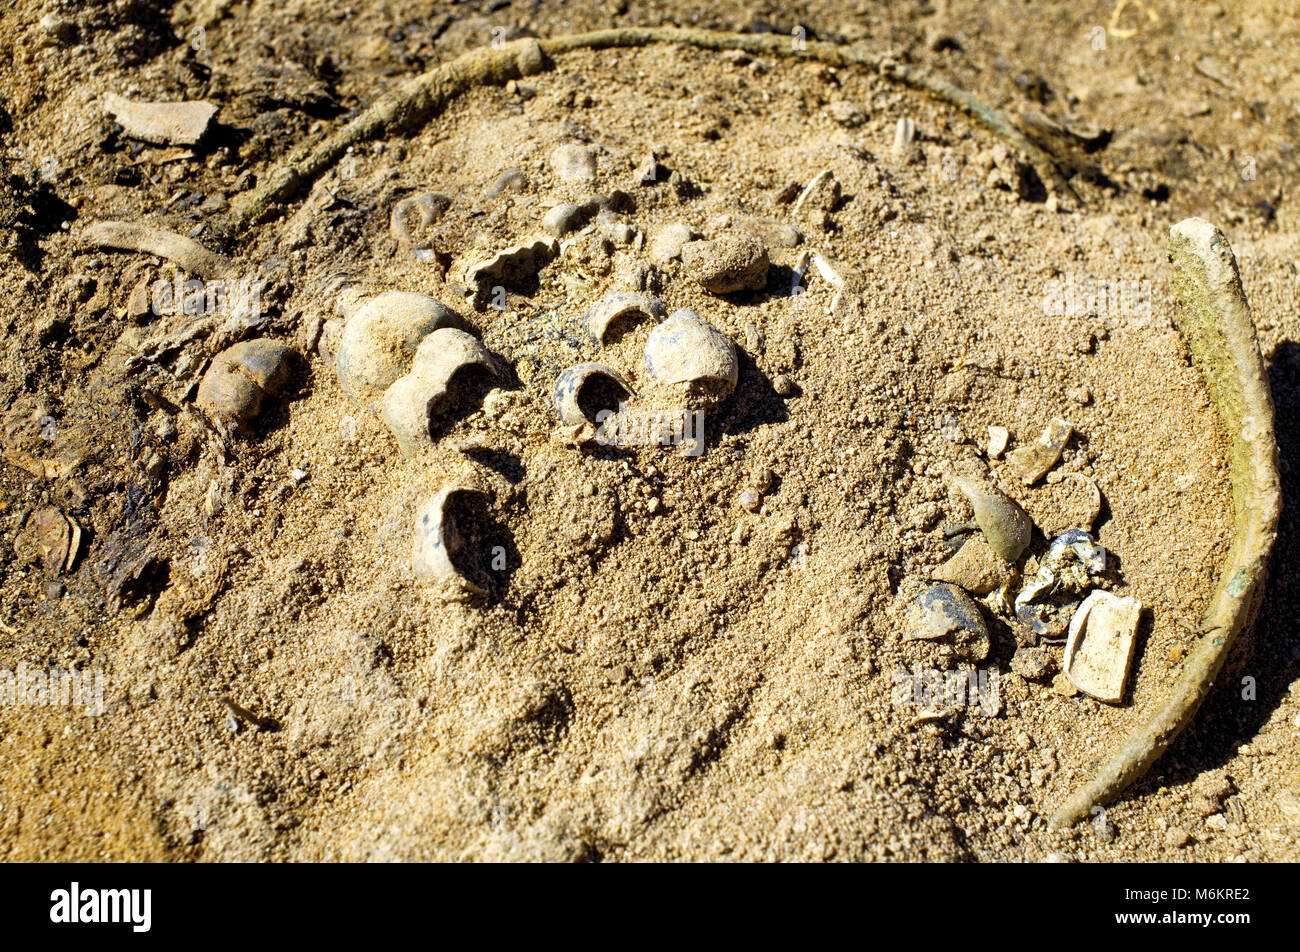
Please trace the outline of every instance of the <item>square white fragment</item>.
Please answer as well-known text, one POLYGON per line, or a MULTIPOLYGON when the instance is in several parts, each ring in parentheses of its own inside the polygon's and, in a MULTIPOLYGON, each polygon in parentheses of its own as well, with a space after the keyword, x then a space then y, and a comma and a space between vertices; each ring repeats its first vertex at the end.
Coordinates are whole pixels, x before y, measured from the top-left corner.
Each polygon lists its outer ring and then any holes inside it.
POLYGON ((1070 681, 1080 690, 1099 700, 1109 703, 1121 703, 1130 666, 1142 605, 1137 599, 1117 596, 1103 590, 1095 590, 1078 607, 1071 619, 1065 653, 1064 670, 1070 681))

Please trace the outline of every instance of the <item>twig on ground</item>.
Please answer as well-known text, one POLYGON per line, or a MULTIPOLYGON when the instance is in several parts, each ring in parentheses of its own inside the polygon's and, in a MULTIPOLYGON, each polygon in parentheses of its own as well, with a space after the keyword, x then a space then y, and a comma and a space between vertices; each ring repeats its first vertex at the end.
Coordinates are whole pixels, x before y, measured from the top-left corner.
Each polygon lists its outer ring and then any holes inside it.
POLYGON ((1067 827, 1089 816, 1093 807, 1111 800, 1146 772, 1194 717, 1216 679, 1236 638, 1252 623, 1262 596, 1268 560, 1277 531, 1281 502, 1272 398, 1235 258, 1224 234, 1206 220, 1186 219, 1171 228, 1170 251, 1180 327, 1189 344, 1230 441, 1228 457, 1234 504, 1233 538, 1200 627, 1197 640, 1163 703, 1106 763, 1051 816, 1051 827, 1067 827))
POLYGON ((793 43, 790 37, 762 34, 736 34, 697 29, 660 27, 611 29, 543 40, 530 38, 513 41, 498 48, 479 48, 411 79, 382 96, 355 118, 299 157, 274 170, 261 185, 231 202, 236 225, 243 227, 261 220, 273 206, 287 201, 309 185, 356 144, 384 136, 410 133, 441 111, 452 99, 477 85, 499 84, 544 70, 547 57, 583 49, 627 48, 659 44, 683 44, 710 50, 739 50, 753 54, 811 59, 834 67, 861 67, 954 106, 1026 156, 1044 181, 1052 184, 1061 195, 1081 200, 1051 155, 1028 138, 1010 116, 983 103, 952 84, 920 68, 901 63, 886 55, 820 41, 793 43))
POLYGON ((205 279, 219 278, 230 271, 232 263, 228 257, 211 251, 192 239, 166 230, 135 222, 105 221, 92 224, 82 233, 82 241, 92 245, 151 254, 174 262, 187 272, 205 279))

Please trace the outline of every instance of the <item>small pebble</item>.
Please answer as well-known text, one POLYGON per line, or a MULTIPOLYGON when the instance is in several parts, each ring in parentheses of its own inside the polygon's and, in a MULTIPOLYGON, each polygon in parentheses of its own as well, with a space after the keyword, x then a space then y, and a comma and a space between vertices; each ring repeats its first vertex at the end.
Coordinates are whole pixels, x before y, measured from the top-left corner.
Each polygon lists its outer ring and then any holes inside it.
MULTIPOLYGON (((982 534, 975 534, 964 542, 955 553, 930 574, 933 579, 954 584, 973 594, 982 596, 994 590, 1006 580, 1009 574, 1007 563, 991 548, 982 534)), ((941 512, 936 511, 936 517, 941 517, 941 512)))
POLYGON ((1060 673, 1054 678, 1051 689, 1053 693, 1065 697, 1075 697, 1080 693, 1074 685, 1064 673, 1060 673))
POLYGON ((633 243, 636 233, 634 229, 626 223, 614 221, 601 224, 600 230, 602 234, 617 246, 627 246, 633 243))
POLYGON ((566 203, 551 208, 542 219, 542 227, 555 238, 560 238, 572 233, 583 227, 592 216, 592 210, 585 205, 566 203))
POLYGON ((1049 652, 1043 648, 1019 647, 1012 658, 1011 665, 1012 672, 1027 680, 1037 681, 1047 677, 1052 671, 1055 666, 1053 659, 1049 652))
POLYGON ((648 256, 651 262, 660 266, 681 257, 683 247, 697 237, 696 233, 687 225, 680 223, 670 223, 657 229, 651 234, 647 247, 648 256))
POLYGON ((827 111, 828 115, 836 122, 848 128, 857 128, 865 122, 867 117, 863 109, 856 104, 846 100, 836 100, 829 104, 827 111))
POLYGON ((652 186, 666 177, 665 170, 658 162, 653 154, 647 156, 643 162, 634 173, 634 183, 641 186, 652 186))
POLYGON ((1114 841, 1117 835, 1118 830, 1114 823, 1104 813, 1100 813, 1093 818, 1092 825, 1094 834, 1098 840, 1103 843, 1110 843, 1114 841))
POLYGON ((238 343, 217 355, 200 383, 196 400, 199 406, 212 417, 234 424, 258 416, 266 397, 279 394, 287 384, 291 372, 289 347, 278 341, 262 338, 238 343))
POLYGON ((64 17, 60 17, 52 13, 47 13, 40 18, 37 24, 40 30, 45 34, 44 45, 70 45, 76 40, 78 33, 78 27, 75 21, 64 17))
POLYGON ((682 246, 681 251, 683 265, 692 278, 710 293, 725 294, 747 290, 759 290, 766 285, 769 262, 767 250, 761 241, 749 235, 738 234, 725 236, 713 241, 691 241, 682 246))
POLYGON ((1015 562, 1029 544, 1033 526, 1028 516, 1016 502, 996 488, 969 477, 955 475, 950 477, 953 484, 970 502, 974 510, 975 520, 993 550, 1007 562, 1015 562))

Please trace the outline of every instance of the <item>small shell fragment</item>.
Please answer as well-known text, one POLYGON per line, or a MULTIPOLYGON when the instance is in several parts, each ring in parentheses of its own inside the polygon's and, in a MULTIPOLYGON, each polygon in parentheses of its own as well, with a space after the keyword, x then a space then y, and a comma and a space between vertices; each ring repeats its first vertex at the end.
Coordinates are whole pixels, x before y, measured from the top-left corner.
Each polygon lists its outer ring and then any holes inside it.
POLYGON ((1030 542, 1033 525, 1025 511, 1013 500, 1000 491, 973 478, 958 475, 952 477, 952 482, 970 501, 974 510, 975 520, 994 552, 1010 563, 1017 561, 1030 542))
POLYGON ((681 309, 654 328, 647 339, 644 351, 645 366, 651 377, 661 386, 687 385, 692 391, 722 399, 732 391, 737 383, 739 367, 735 345, 731 340, 691 310, 681 309))
POLYGON ((496 366, 489 351, 472 335, 456 328, 441 328, 427 335, 418 346, 409 373, 395 381, 384 394, 382 420, 394 435, 404 456, 410 457, 423 446, 432 445, 429 429, 430 415, 437 412, 447 397, 453 378, 467 368, 477 367, 495 374, 496 366))
POLYGON ((642 317, 658 321, 664 317, 666 310, 662 302, 656 298, 632 292, 615 292, 606 295, 588 310, 585 320, 586 327, 589 334, 597 343, 606 344, 611 331, 620 319, 642 317))
POLYGON ((1014 608, 1017 619, 1040 637, 1057 638, 1065 635, 1070 614, 1088 589, 1107 582, 1110 563, 1108 551, 1083 530, 1071 529, 1052 540, 1034 576, 1027 581, 1015 599, 1014 608))
POLYGON ((1040 435, 1035 442, 1014 450, 1008 457, 1008 464, 1012 471, 1027 485, 1031 485, 1043 476, 1056 464, 1073 432, 1073 426, 1061 418, 1054 418, 1040 435))
POLYGON ((814 177, 802 190, 795 202, 791 212, 793 218, 807 221, 819 229, 825 229, 830 222, 830 216, 841 200, 841 186, 831 169, 825 169, 814 177))
POLYGON ((988 436, 987 455, 992 459, 999 459, 1006 450, 1009 440, 1009 431, 1004 427, 992 425, 988 427, 988 436))
POLYGON ((1070 624, 1064 659, 1064 673, 1077 688, 1095 698, 1116 705, 1122 701, 1131 663, 1142 606, 1136 598, 1118 596, 1098 590, 1091 593, 1075 611, 1070 624))
POLYGON ((462 539, 449 510, 449 502, 458 494, 483 494, 478 490, 457 485, 442 489, 430 497, 417 509, 412 547, 412 565, 415 575, 420 579, 452 583, 479 594, 485 593, 483 588, 468 578, 457 568, 452 559, 453 554, 462 550, 462 539))
POLYGON ((573 426, 594 422, 584 411, 580 403, 583 390, 589 383, 600 381, 613 384, 629 395, 635 392, 630 383, 615 370, 599 363, 585 362, 568 368, 560 374, 553 391, 553 401, 562 424, 573 426))
POLYGON ((290 370, 288 359, 291 349, 281 342, 264 338, 246 341, 236 344, 217 355, 202 379, 197 394, 197 404, 211 417, 233 426, 259 415, 265 397, 280 393, 288 381, 290 370))
POLYGON ((895 157, 902 158, 907 156, 916 138, 916 123, 911 117, 900 117, 897 122, 891 150, 895 157))
POLYGON ((71 570, 80 548, 81 531, 78 525, 58 509, 52 507, 39 510, 31 515, 14 542, 14 550, 19 562, 28 564, 40 561, 51 575, 71 570))
POLYGON ((534 276, 557 256, 560 250, 558 242, 549 235, 541 235, 498 251, 490 257, 470 264, 464 272, 464 283, 472 290, 475 306, 484 306, 493 287, 514 287, 534 276))
POLYGON ((358 404, 378 413, 384 391, 407 371, 420 341, 435 330, 451 326, 458 322, 456 313, 432 297, 412 292, 390 291, 374 297, 362 304, 348 320, 339 343, 336 365, 341 386, 347 396, 358 404))
POLYGON ((988 629, 978 606, 967 594, 953 584, 937 583, 921 593, 913 603, 909 612, 909 626, 903 640, 934 640, 951 636, 960 655, 967 660, 979 661, 987 657, 990 647, 990 639, 988 629))
POLYGON ((852 288, 860 284, 861 280, 861 274, 841 261, 827 258, 819 252, 813 252, 810 256, 811 263, 816 270, 821 279, 837 289, 852 288))

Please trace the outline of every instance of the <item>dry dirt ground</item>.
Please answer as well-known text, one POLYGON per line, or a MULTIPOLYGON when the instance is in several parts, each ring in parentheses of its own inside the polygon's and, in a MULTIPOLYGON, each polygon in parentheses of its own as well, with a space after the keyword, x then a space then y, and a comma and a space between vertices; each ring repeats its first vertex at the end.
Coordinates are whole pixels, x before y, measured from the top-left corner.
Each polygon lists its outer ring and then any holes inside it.
POLYGON ((0 672, 90 671, 93 704, 0 704, 0 856, 12 860, 588 859, 1293 860, 1300 857, 1300 721, 1295 454, 1300 448, 1300 318, 1292 307, 1300 266, 1300 221, 1290 195, 1300 121, 1300 29, 1285 3, 1203 4, 1024 3, 612 3, 17 2, 0 19, 1 239, 0 394, 6 409, 0 485, 0 672), (1169 225, 1192 214, 1220 224, 1235 246, 1275 392, 1286 506, 1262 615, 1194 726, 1126 797, 1075 830, 1048 831, 1046 816, 1158 704, 1196 629, 1231 523, 1222 434, 1175 324, 1165 247, 1169 225), (935 71, 996 106, 1097 132, 1072 169, 1083 202, 1058 202, 996 138, 950 108, 861 71, 674 47, 568 55, 515 85, 475 89, 410 136, 364 143, 271 219, 240 231, 229 201, 403 78, 494 40, 630 24, 686 25, 861 43, 935 71), (1037 648, 993 612, 990 654, 972 664, 946 642, 906 641, 909 604, 947 553, 944 528, 971 517, 950 473, 988 477, 1017 498, 1045 532, 1080 524, 1078 487, 1096 484, 1104 499, 1094 530, 1119 565, 1113 589, 1146 605, 1124 703, 1103 705, 1063 684, 1059 641, 1037 648), (599 359, 641 386, 648 322, 600 348, 583 333, 582 315, 603 293, 641 289, 706 318, 739 348, 739 384, 706 418, 704 452, 585 443, 557 425, 550 389, 565 366, 599 359), (334 368, 344 305, 393 288, 439 297, 498 359, 501 377, 468 384, 433 422, 434 447, 407 460, 379 421, 345 397, 334 368), (177 274, 166 260, 89 245, 84 228, 103 219, 144 221, 194 238, 263 282, 251 319, 139 306, 141 289, 177 274), (226 438, 195 407, 196 386, 217 351, 254 336, 292 347, 291 382, 241 434, 226 438), (594 195, 614 197, 536 276, 477 308, 461 283, 465 265, 537 234, 550 207, 594 195), (452 481, 484 490, 457 513, 466 537, 459 559, 487 593, 468 597, 411 575, 411 529, 420 500, 452 481), (772 260, 763 288, 709 294, 660 239, 674 225, 708 238, 756 232, 772 260), (143 100, 207 100, 218 107, 215 129, 195 148, 136 142, 102 109, 105 92, 143 100), (988 426, 1005 426, 1020 447, 1060 415, 1076 432, 1048 479, 1026 488, 988 451, 988 426), (959 670, 989 688, 975 704, 918 704, 906 676, 959 670), (433 191, 448 201, 411 247, 389 229, 393 203, 433 191), (81 531, 70 569, 38 548, 53 509, 81 531), (835 201, 795 207, 800 188, 828 169, 840 187, 835 201), (843 297, 801 258, 814 251, 837 263, 857 292, 843 297), (898 119, 915 121, 915 143, 894 149, 898 119), (566 145, 592 163, 576 172, 555 157, 566 145), (1121 293, 1086 302, 1096 280, 1121 293))

